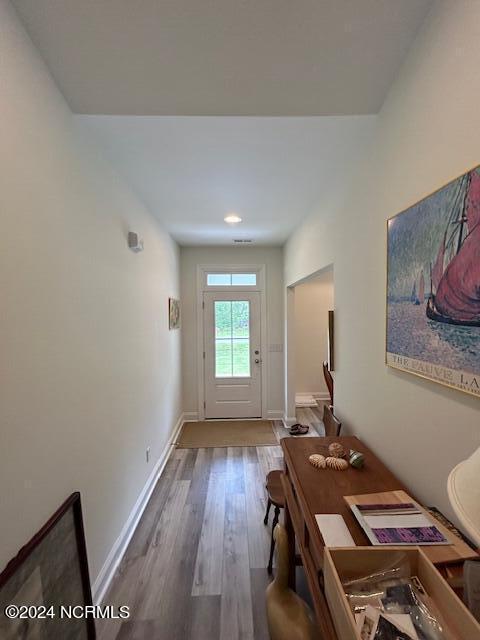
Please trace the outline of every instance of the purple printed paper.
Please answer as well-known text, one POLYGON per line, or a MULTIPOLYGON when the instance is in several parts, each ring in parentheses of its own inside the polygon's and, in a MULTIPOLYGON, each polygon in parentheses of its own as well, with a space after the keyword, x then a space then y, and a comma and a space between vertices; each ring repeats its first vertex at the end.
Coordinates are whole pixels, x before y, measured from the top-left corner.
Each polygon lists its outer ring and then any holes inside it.
POLYGON ((447 542, 446 538, 442 534, 434 525, 430 527, 410 528, 372 528, 372 532, 380 544, 431 544, 447 542))

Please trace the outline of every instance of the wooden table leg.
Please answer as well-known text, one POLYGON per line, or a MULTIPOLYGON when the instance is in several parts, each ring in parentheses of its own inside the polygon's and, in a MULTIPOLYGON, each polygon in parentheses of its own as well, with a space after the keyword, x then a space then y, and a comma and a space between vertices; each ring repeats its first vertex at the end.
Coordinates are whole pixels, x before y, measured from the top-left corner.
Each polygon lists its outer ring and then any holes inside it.
POLYGON ((284 523, 288 538, 288 548, 289 560, 288 564, 289 570, 289 587, 295 591, 296 587, 296 573, 295 550, 295 534, 287 503, 284 510, 284 523))

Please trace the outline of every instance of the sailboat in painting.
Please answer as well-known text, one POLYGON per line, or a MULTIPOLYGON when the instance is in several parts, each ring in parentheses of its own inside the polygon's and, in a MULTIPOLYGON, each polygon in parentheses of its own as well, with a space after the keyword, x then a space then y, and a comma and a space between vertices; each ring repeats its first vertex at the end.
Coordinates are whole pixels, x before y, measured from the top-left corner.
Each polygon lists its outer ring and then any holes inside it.
POLYGON ((418 295, 416 295, 414 301, 415 305, 419 305, 424 303, 425 297, 425 280, 424 275, 422 270, 419 281, 418 295))
POLYGON ((439 322, 457 325, 480 327, 480 172, 476 168, 461 179, 444 235, 434 264, 431 268, 431 292, 427 301, 426 314, 429 319, 439 322))
POLYGON ((412 292, 410 297, 410 301, 415 304, 417 300, 416 286, 416 282, 414 281, 412 289, 412 292))

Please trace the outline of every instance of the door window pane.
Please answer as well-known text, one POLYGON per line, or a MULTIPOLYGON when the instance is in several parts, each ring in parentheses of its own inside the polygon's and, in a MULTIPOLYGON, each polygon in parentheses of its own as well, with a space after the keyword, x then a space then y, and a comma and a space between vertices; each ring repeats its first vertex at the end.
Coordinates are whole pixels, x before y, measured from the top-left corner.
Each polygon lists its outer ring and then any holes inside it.
POLYGON ((231 284, 235 286, 241 286, 239 285, 248 286, 256 286, 257 282, 257 273, 250 273, 248 274, 232 274, 232 280, 231 284))
POLYGON ((238 377, 250 377, 250 360, 249 339, 233 339, 233 350, 232 355, 233 367, 233 376, 238 377))
POLYGON ((250 377, 250 340, 249 336, 250 320, 250 303, 246 301, 214 301, 215 340, 215 377, 250 377))
POLYGON ((224 338, 232 338, 232 302, 228 301, 215 301, 215 339, 224 338))
POLYGON ((243 274, 237 273, 207 273, 207 286, 257 286, 257 273, 247 273, 243 274))
POLYGON ((230 339, 218 339, 215 344, 216 352, 215 364, 216 368, 216 377, 232 377, 233 372, 232 369, 232 344, 230 339))
POLYGON ((223 274, 215 273, 213 274, 207 274, 207 286, 231 286, 231 274, 223 274))
POLYGON ((234 301, 232 304, 232 338, 240 338, 249 337, 249 302, 245 301, 234 301))

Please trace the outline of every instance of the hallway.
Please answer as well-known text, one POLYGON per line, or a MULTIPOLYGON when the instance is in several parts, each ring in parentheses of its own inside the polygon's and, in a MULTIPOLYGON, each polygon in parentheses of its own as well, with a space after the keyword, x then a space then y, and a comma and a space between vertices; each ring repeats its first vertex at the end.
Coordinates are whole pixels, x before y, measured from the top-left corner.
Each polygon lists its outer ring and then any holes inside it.
MULTIPOLYGON (((0 605, 20 602, 130 607, 130 618, 103 620, 82 622, 88 633, 58 630, 49 620, 26 634, 54 640, 268 640, 264 608, 270 533, 264 522, 266 472, 282 467, 281 439, 291 435, 283 425, 310 424, 306 438, 323 436, 323 401, 329 398, 344 435, 359 437, 426 505, 434 505, 467 534, 449 485, 453 472, 479 449, 480 347, 480 228, 480 184, 478 106, 480 91, 480 0, 302 0, 298 2, 199 0, 0 0, 0 61, 1 213, 5 239, 0 257, 2 299, 0 413, 0 605), (237 429, 238 440, 215 437, 212 420, 262 420, 267 437, 244 439, 250 426, 237 429), (35 550, 50 531, 55 544, 43 571, 32 554, 33 571, 22 572, 25 549, 35 550), (71 507, 75 516, 67 545, 57 541, 57 524, 71 507), (179 441, 184 423, 193 423, 198 441, 179 441), (325 360, 335 382, 334 395, 324 376, 325 360), (452 290, 461 302, 448 302, 452 290)), ((23 640, 23 622, 7 619, 0 606, 0 640, 23 640)), ((314 570, 303 554, 313 594, 323 567, 323 552, 317 544, 314 570)), ((340 515, 334 504, 311 512, 309 541, 319 534, 313 515, 340 515)), ((321 498, 332 495, 313 475, 310 483, 321 498)), ((375 477, 366 490, 349 493, 377 493, 375 477)), ((297 524, 296 537, 302 541, 303 523, 297 524)), ((299 456, 310 473, 309 455, 299 456)))
POLYGON ((126 604, 131 607, 131 619, 117 627, 115 621, 106 621, 99 640, 205 640, 268 640, 264 607, 264 592, 268 582, 267 566, 269 545, 269 528, 262 525, 265 511, 264 478, 270 469, 282 468, 281 449, 277 446, 252 448, 179 449, 174 452, 156 488, 140 524, 129 546, 111 590, 104 599, 106 603, 117 606, 126 604))
MULTIPOLYGON (((127 622, 110 620, 99 624, 99 640, 268 640, 263 595, 269 580, 267 569, 271 527, 263 524, 266 505, 264 485, 266 474, 273 469, 282 469, 283 458, 280 446, 179 449, 174 451, 156 487, 104 602, 114 606, 129 605, 131 617, 127 622)), ((310 436, 322 433, 319 409, 298 409, 297 418, 310 426, 310 436)), ((289 436, 288 432, 278 420, 273 426, 278 438, 289 436)))

